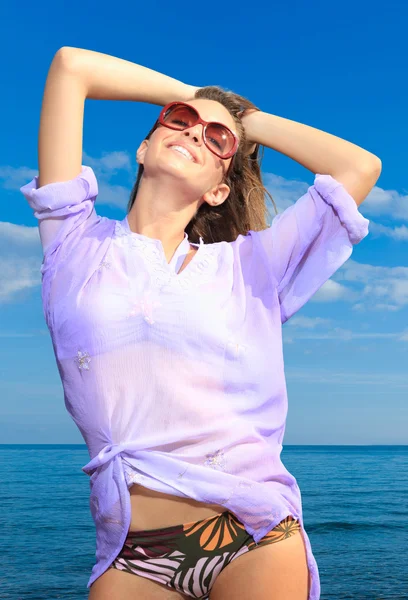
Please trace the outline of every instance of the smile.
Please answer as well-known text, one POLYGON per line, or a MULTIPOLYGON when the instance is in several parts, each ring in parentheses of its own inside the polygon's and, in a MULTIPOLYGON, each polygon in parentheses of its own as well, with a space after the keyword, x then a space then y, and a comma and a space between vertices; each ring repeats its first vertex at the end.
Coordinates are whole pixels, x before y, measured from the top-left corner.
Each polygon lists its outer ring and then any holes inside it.
POLYGON ((184 156, 189 160, 194 162, 194 158, 189 151, 185 148, 181 146, 177 145, 173 145, 169 147, 171 149, 178 152, 184 156))

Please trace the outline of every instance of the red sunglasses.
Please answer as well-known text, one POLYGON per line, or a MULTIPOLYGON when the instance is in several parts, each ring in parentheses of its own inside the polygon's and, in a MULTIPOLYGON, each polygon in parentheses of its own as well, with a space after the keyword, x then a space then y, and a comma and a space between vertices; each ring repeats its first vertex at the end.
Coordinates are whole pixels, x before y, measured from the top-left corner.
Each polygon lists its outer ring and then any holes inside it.
POLYGON ((221 159, 225 160, 231 157, 236 153, 239 143, 238 137, 226 126, 218 122, 208 122, 203 120, 195 108, 183 102, 172 102, 163 107, 159 116, 158 122, 162 125, 171 129, 178 130, 185 130, 197 124, 203 124, 203 140, 208 149, 221 159))

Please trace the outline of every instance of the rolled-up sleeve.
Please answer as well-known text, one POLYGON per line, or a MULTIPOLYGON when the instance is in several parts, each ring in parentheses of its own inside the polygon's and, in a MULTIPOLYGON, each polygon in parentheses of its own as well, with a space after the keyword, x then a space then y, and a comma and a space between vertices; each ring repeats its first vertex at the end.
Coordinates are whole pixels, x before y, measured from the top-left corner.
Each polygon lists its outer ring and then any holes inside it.
POLYGON ((32 181, 19 189, 23 194, 34 212, 34 216, 38 219, 39 230, 44 257, 49 258, 68 236, 82 234, 84 230, 84 224, 88 226, 98 219, 94 207, 95 201, 98 194, 98 184, 92 168, 82 165, 80 174, 73 179, 66 181, 51 183, 38 188, 38 176, 34 177, 32 181))
POLYGON ((342 184, 329 175, 323 174, 316 174, 314 183, 300 199, 273 219, 271 226, 261 232, 250 232, 259 248, 273 282, 276 286, 280 305, 282 324, 298 311, 308 300, 349 258, 355 245, 368 235, 368 221, 359 211, 355 201, 342 184))

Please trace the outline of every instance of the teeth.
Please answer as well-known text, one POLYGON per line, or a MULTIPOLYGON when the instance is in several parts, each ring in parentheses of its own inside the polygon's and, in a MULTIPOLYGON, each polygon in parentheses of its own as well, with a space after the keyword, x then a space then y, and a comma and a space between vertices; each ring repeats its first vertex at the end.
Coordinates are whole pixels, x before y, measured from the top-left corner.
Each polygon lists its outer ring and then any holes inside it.
POLYGON ((188 150, 183 147, 176 145, 171 146, 172 149, 181 153, 189 159, 193 161, 194 160, 193 157, 188 150))

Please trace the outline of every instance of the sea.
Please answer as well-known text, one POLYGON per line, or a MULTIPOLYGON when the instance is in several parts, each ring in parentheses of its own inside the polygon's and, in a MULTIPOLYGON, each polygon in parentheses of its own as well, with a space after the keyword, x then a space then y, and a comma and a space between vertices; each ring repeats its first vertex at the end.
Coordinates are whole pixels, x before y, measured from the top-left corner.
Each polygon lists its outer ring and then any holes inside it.
MULTIPOLYGON (((301 491, 304 523, 319 569, 321 584, 321 600, 408 600, 408 446, 365 446, 284 445, 281 456, 284 465, 296 478, 301 491)), ((86 587, 95 559, 95 528, 89 508, 89 477, 80 469, 90 460, 86 445, 0 445, 0 598, 6 600, 87 600, 90 591, 86 587)))

